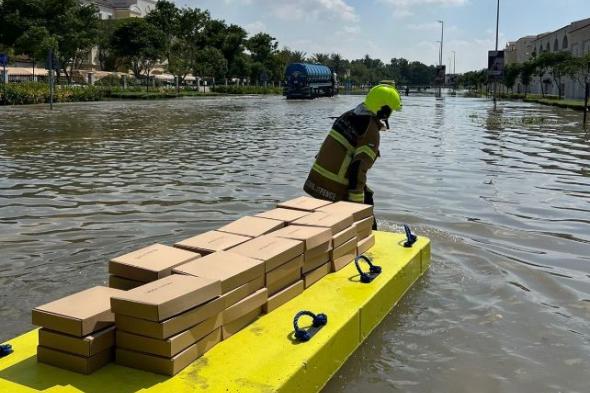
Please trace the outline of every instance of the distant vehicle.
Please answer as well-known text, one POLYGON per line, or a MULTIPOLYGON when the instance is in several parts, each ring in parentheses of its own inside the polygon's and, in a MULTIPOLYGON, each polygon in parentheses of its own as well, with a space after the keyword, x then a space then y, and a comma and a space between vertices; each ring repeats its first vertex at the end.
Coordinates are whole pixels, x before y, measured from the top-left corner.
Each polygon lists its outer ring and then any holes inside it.
POLYGON ((311 99, 318 97, 331 97, 337 94, 338 84, 337 76, 329 67, 320 64, 300 63, 294 63, 287 66, 285 73, 284 91, 283 95, 290 99, 304 98, 311 99))

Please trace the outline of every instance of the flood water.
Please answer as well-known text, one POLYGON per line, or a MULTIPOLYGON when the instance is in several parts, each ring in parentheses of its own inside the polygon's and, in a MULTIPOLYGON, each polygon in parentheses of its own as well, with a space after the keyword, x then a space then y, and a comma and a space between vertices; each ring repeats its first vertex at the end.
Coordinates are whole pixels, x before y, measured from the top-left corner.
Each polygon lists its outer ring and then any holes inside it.
MULTIPOLYGON (((382 136, 381 158, 370 173, 369 183, 376 193, 376 213, 382 229, 398 230, 401 223, 411 224, 417 233, 432 238, 432 268, 326 386, 327 392, 590 392, 590 135, 580 131, 581 113, 515 102, 500 103, 497 111, 484 99, 409 97, 402 112, 391 121, 394 130, 382 136)), ((279 97, 234 97, 145 102, 110 102, 58 105, 52 113, 40 106, 0 108, 0 342, 31 329, 30 308, 92 285, 106 284, 108 258, 157 242, 168 244, 219 226, 238 217, 273 207, 276 202, 299 195, 310 165, 334 117, 356 105, 361 97, 350 97, 288 102, 279 97)))

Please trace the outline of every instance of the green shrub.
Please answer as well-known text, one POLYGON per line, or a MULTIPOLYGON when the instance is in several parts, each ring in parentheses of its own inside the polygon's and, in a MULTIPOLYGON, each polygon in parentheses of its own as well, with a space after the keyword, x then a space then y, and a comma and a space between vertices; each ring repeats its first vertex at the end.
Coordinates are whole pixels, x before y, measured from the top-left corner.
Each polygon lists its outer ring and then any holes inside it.
MULTIPOLYGON (((25 83, 10 83, 6 85, 6 94, 0 93, 0 100, 3 104, 12 105, 37 104, 45 103, 49 102, 49 87, 46 83, 32 82, 25 83)), ((89 86, 70 87, 66 86, 55 86, 54 102, 99 101, 105 96, 105 91, 99 87, 89 86)))

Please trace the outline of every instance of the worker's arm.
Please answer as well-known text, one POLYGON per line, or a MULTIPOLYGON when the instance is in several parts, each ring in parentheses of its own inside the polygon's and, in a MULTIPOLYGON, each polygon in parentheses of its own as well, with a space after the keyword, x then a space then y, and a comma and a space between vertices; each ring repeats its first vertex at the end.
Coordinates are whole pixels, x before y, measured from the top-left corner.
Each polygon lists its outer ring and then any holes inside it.
POLYGON ((373 165, 379 154, 379 132, 377 126, 371 124, 363 137, 359 138, 359 142, 353 154, 349 172, 349 180, 348 199, 350 202, 365 203, 365 190, 367 179, 367 172, 373 165))

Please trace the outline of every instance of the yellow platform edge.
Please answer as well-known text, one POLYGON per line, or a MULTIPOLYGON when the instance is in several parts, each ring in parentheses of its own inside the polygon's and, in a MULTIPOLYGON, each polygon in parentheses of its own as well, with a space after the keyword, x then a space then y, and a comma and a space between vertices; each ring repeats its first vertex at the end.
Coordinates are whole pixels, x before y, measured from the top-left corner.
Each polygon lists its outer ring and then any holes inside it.
POLYGON ((369 285, 360 283, 354 264, 325 277, 302 294, 218 345, 175 377, 170 378, 111 364, 89 376, 80 375, 36 362, 37 331, 34 330, 7 342, 12 344, 15 352, 7 357, 0 359, 0 392, 138 392, 221 392, 260 393, 268 392, 303 393, 320 391, 330 379, 388 314, 404 295, 430 266, 430 240, 421 236, 412 248, 402 248, 403 235, 376 231, 376 245, 367 253, 377 265, 383 266, 383 273, 369 285), (329 322, 309 343, 299 344, 292 341, 292 318, 300 310, 327 313, 329 322))

